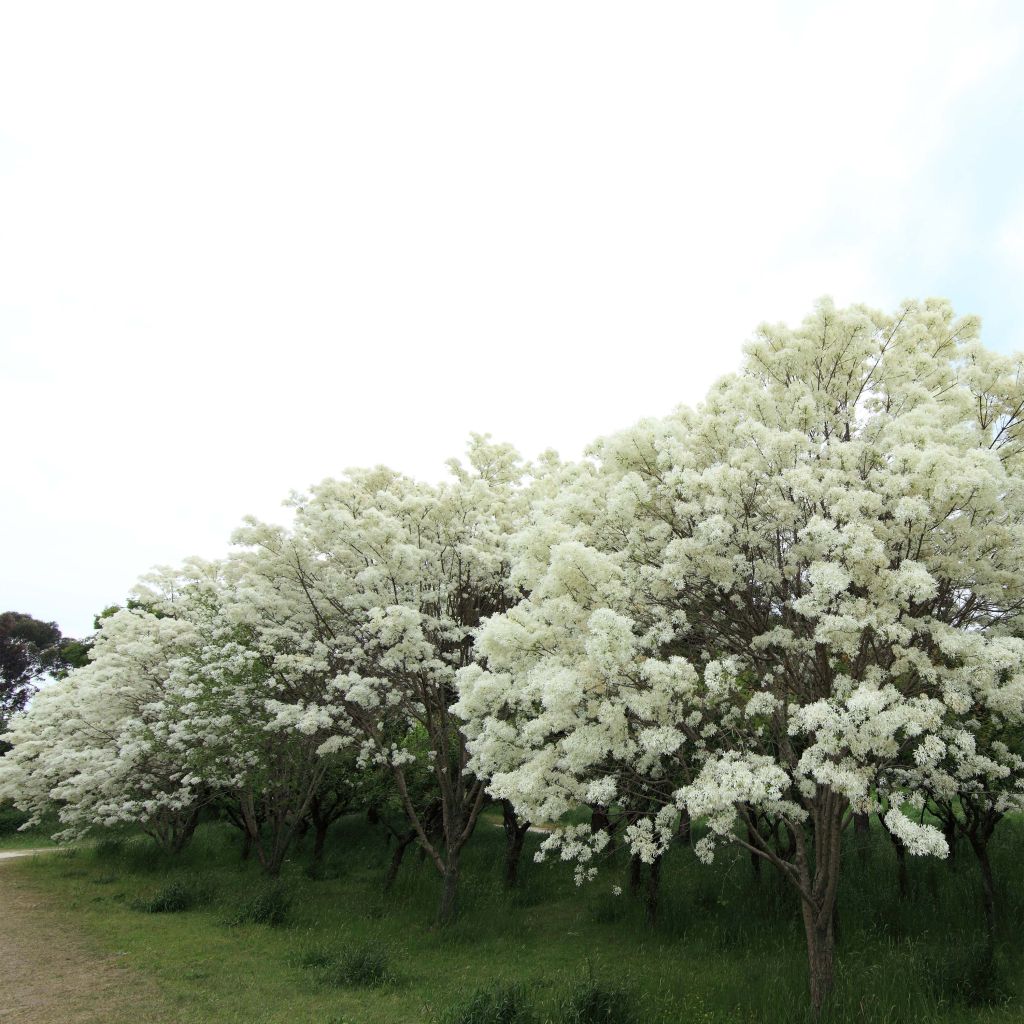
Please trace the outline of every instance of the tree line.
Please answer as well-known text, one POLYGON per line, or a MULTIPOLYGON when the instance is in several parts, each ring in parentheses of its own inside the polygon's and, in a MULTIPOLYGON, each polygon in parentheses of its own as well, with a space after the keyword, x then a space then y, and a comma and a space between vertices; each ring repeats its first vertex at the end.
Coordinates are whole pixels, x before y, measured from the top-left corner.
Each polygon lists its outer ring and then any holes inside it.
POLYGON ((56 811, 64 837, 131 822, 173 851, 187 844, 205 807, 217 806, 246 836, 246 849, 275 875, 299 831, 315 828, 319 852, 332 820, 353 808, 400 807, 407 831, 396 831, 396 862, 415 843, 437 871, 439 923, 457 914, 460 857, 489 799, 502 801, 513 881, 527 822, 563 823, 584 807, 590 820, 553 828, 540 851, 575 863, 577 883, 592 881, 611 847, 625 844, 654 915, 662 856, 701 824, 693 852, 708 863, 722 843, 738 844, 788 881, 805 925, 812 1007, 819 1013, 832 991, 843 834, 877 816, 899 856, 948 856, 962 837, 980 864, 988 935, 993 936, 998 900, 986 849, 999 822, 1024 804, 1024 365, 983 348, 976 319, 956 317, 947 302, 929 299, 888 313, 821 302, 798 328, 764 324, 745 347, 742 368, 714 385, 704 402, 600 440, 576 463, 549 453, 528 464, 510 447, 473 434, 465 464, 452 459, 447 483, 430 485, 382 467, 350 471, 292 498, 289 527, 245 520, 226 558, 157 571, 141 581, 129 606, 101 620, 86 664, 43 690, 9 723, 0 792, 37 818, 56 811))

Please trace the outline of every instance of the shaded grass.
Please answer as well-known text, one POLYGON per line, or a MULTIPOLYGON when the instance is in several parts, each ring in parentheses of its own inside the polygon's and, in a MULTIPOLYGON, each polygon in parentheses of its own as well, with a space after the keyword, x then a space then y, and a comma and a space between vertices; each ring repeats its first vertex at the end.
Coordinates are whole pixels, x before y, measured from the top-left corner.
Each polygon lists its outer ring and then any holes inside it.
MULTIPOLYGON (((76 923, 157 979, 183 1020, 241 1023, 347 1020, 370 1024, 455 1020, 476 993, 482 1001, 516 989, 525 994, 520 1010, 541 1022, 562 1020, 585 983, 619 996, 619 1009, 645 1024, 767 1024, 808 1021, 804 940, 796 897, 766 865, 758 882, 740 851, 722 851, 713 867, 704 867, 684 848, 666 857, 658 926, 647 927, 638 900, 612 894, 612 885, 625 886, 626 863, 622 857, 603 866, 597 882, 577 890, 565 864, 529 862, 541 836, 529 835, 520 888, 509 892, 501 887, 502 830, 481 827, 465 852, 460 919, 442 933, 432 927, 440 883, 431 863, 410 852, 392 891, 384 898, 380 885, 390 853, 384 832, 351 817, 331 831, 322 878, 306 877, 309 849, 300 847, 284 867, 281 886, 294 897, 285 924, 274 929, 247 922, 226 928, 225 922, 266 884, 256 864, 240 861, 238 833, 222 824, 203 825, 191 847, 178 859, 164 857, 144 836, 85 851, 72 860, 10 864, 59 897, 76 923), (186 914, 138 914, 131 903, 177 881, 199 876, 217 896, 186 914), (386 950, 387 985, 344 981, 340 966, 348 950, 370 963, 370 950, 386 950)), ((1024 887, 1015 856, 1024 841, 1021 821, 1002 824, 993 845, 993 861, 1001 892, 1001 936, 993 965, 964 961, 964 950, 978 947, 982 934, 977 869, 968 850, 952 864, 911 858, 911 900, 898 899, 893 853, 876 827, 865 850, 847 849, 841 895, 836 998, 827 1019, 835 1024, 951 1024, 955 1022, 1018 1022, 1024 1018, 1020 987, 1024 887)))

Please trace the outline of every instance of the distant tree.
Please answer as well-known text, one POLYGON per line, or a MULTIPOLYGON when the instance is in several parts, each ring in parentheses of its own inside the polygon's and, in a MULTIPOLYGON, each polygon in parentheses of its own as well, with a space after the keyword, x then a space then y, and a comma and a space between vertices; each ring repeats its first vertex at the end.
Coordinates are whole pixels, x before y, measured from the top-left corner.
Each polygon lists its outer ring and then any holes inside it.
POLYGON ((59 655, 62 636, 55 622, 44 622, 24 613, 9 611, 0 614, 0 732, 4 732, 11 716, 25 707, 34 689, 34 680, 49 670, 59 655))

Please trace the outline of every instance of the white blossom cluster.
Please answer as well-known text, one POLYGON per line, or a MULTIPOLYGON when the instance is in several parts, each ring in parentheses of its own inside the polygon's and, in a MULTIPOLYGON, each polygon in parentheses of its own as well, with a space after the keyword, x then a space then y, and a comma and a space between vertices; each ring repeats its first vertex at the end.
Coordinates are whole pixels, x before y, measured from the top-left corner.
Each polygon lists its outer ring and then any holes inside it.
MULTIPOLYGON (((477 642, 484 661, 459 671, 460 704, 475 769, 526 816, 553 820, 583 802, 633 810, 624 841, 646 861, 672 841, 672 814, 684 809, 709 825, 697 853, 708 860, 719 840, 741 841, 782 863, 765 838, 785 827, 799 847, 812 832, 826 843, 856 814, 881 810, 892 833, 914 854, 944 855, 944 835, 899 809, 939 794, 984 793, 1001 811, 1022 806, 1021 767, 1024 684, 1020 615, 1024 604, 1024 476, 1021 457, 1024 386, 1020 364, 982 349, 974 320, 956 320, 945 302, 908 303, 896 316, 822 303, 798 330, 766 325, 747 346, 744 370, 717 383, 702 406, 638 425, 593 447, 590 459, 534 504, 531 517, 515 539, 512 576, 527 592, 517 606, 485 623, 477 642)), ((594 844, 576 829, 547 842, 593 872, 594 844)), ((799 852, 782 866, 811 901, 814 869, 799 852)))

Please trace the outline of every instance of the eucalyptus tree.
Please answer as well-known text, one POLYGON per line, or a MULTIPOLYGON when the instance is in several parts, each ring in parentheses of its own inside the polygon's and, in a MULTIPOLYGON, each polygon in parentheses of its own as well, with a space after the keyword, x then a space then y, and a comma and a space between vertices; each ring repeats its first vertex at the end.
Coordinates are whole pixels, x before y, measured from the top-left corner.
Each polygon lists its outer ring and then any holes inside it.
MULTIPOLYGON (((625 831, 632 850, 650 864, 673 842, 679 810, 707 820, 708 832, 695 849, 708 862, 721 841, 735 842, 777 867, 799 899, 807 943, 812 1005, 820 1013, 833 984, 833 912, 841 873, 840 836, 854 814, 874 811, 880 791, 890 800, 885 823, 912 854, 947 855, 943 833, 903 812, 926 795, 898 771, 934 757, 945 731, 975 702, 997 703, 1020 716, 1022 661, 1001 639, 1024 608, 1024 484, 1021 473, 1023 391, 1019 364, 982 349, 975 320, 955 318, 947 303, 908 303, 892 316, 861 307, 838 310, 824 300, 798 329, 764 325, 747 345, 742 371, 715 384, 702 406, 647 422, 594 446, 590 465, 563 494, 538 505, 535 519, 518 540, 515 573, 530 597, 484 624, 476 647, 486 662, 461 671, 459 712, 467 721, 473 769, 525 816, 552 819, 578 803, 636 805, 635 779, 689 778, 625 831), (779 827, 789 835, 787 845, 773 841, 779 827)), ((578 861, 578 879, 588 878, 607 833, 565 829, 544 845, 578 861)))

